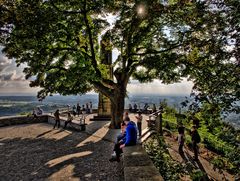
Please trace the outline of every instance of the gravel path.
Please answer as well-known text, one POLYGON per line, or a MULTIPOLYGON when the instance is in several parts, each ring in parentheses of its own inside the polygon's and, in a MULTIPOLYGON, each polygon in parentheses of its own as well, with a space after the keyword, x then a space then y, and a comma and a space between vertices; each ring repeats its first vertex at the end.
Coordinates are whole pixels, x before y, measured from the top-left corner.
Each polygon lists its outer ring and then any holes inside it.
POLYGON ((114 144, 107 139, 104 139, 106 135, 109 135, 109 130, 105 127, 104 131, 100 129, 93 135, 82 132, 74 132, 61 129, 52 129, 52 125, 41 123, 39 124, 30 124, 6 127, 0 128, 0 180, 6 181, 15 180, 88 180, 119 181, 123 180, 123 174, 121 171, 121 164, 111 163, 108 160, 114 144))

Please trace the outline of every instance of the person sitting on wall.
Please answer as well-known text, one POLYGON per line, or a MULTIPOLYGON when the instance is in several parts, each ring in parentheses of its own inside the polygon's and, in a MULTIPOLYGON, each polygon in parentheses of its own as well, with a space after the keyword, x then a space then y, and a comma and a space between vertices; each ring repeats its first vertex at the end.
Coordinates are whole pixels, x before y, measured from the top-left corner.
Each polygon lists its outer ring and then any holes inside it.
POLYGON ((117 136, 117 140, 116 143, 120 142, 118 141, 123 141, 124 138, 125 140, 126 134, 126 125, 124 121, 121 123, 121 133, 117 136))
POLYGON ((34 108, 32 112, 33 118, 34 119, 40 120, 39 119, 39 118, 37 114, 37 112, 34 108))
POLYGON ((133 105, 129 104, 129 112, 132 112, 133 111, 132 106, 133 105))
POLYGON ((39 116, 43 115, 43 110, 39 107, 37 107, 36 115, 39 116))
POLYGON ((76 116, 77 112, 76 113, 77 109, 75 105, 73 105, 72 111, 74 116, 76 116))
POLYGON ((126 125, 126 136, 119 141, 119 142, 115 144, 114 148, 115 156, 109 159, 110 163, 111 162, 115 161, 120 162, 120 158, 122 151, 123 148, 127 146, 129 146, 136 145, 137 141, 137 131, 136 124, 132 121, 130 121, 129 117, 126 117, 124 120, 124 121, 126 125))
POLYGON ((148 103, 145 103, 143 110, 145 114, 146 113, 147 114, 148 113, 148 109, 149 107, 148 103))
POLYGON ((67 113, 68 118, 67 116, 67 121, 65 121, 64 129, 65 127, 66 129, 67 123, 68 125, 71 121, 72 123, 73 118, 74 117, 72 117, 70 112, 67 113))

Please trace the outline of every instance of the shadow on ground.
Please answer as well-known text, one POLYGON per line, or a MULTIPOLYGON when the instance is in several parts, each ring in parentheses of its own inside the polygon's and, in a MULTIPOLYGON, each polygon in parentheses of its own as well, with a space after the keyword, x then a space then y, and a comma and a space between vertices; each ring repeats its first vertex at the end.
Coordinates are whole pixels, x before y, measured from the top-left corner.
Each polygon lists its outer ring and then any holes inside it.
POLYGON ((46 124, 42 127, 43 124, 35 124, 18 128, 16 125, 16 129, 10 129, 10 127, 0 128, 0 143, 2 143, 0 146, 0 180, 67 180, 123 180, 121 171, 120 173, 121 166, 114 164, 110 164, 108 160, 112 149, 113 145, 110 141, 106 141, 105 136, 109 135, 107 131, 103 137, 103 138, 84 133, 71 132, 66 130, 53 130, 51 125, 46 124), (38 127, 40 129, 31 129, 34 127, 38 127))

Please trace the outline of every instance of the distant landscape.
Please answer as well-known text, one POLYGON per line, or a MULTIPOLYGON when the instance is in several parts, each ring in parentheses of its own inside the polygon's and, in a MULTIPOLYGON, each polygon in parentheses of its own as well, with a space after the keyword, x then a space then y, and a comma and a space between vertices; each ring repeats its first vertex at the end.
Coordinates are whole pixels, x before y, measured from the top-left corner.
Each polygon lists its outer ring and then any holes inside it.
MULTIPOLYGON (((42 101, 38 101, 37 96, 0 96, 0 116, 9 116, 23 114, 31 113, 36 106, 40 106, 46 113, 55 111, 58 108, 62 109, 66 109, 68 105, 71 107, 79 102, 81 106, 82 105, 90 102, 91 101, 94 109, 97 109, 98 103, 98 94, 88 94, 80 96, 63 96, 57 95, 48 97, 42 101)), ((125 108, 127 109, 129 104, 137 104, 139 108, 143 108, 144 104, 148 103, 151 108, 154 103, 159 108, 159 103, 166 99, 168 105, 173 107, 179 110, 180 107, 183 111, 184 110, 181 106, 181 102, 185 100, 187 96, 168 96, 149 94, 129 94, 125 101, 125 108)), ((225 120, 225 121, 229 122, 237 127, 240 127, 240 122, 239 115, 234 114, 230 114, 225 120)))

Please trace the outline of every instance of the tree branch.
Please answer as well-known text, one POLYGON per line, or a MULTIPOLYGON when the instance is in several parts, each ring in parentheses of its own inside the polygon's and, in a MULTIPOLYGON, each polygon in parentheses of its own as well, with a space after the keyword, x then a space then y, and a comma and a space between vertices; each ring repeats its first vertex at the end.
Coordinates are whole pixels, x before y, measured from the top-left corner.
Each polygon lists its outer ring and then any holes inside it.
MULTIPOLYGON (((90 45, 91 52, 91 56, 92 64, 95 70, 97 75, 100 77, 102 77, 100 70, 99 71, 96 59, 94 47, 93 42, 92 34, 91 29, 89 25, 89 23, 87 18, 87 14, 85 11, 84 15, 84 19, 86 26, 87 31, 90 45)), ((84 11, 86 8, 86 0, 85 0, 84 5, 84 11)))
POLYGON ((112 80, 108 79, 104 79, 103 77, 102 83, 107 85, 111 87, 111 89, 115 89, 118 88, 116 82, 115 84, 112 80))
POLYGON ((55 9, 59 12, 66 14, 81 14, 85 13, 85 11, 79 10, 74 10, 76 11, 72 10, 62 10, 56 6, 52 0, 50 2, 55 9))
POLYGON ((158 51, 155 51, 151 50, 153 51, 148 51, 141 53, 132 53, 131 56, 142 56, 150 54, 158 54, 172 50, 183 45, 184 44, 178 44, 177 42, 177 44, 167 49, 162 50, 158 51))
POLYGON ((110 88, 108 88, 99 82, 95 81, 92 81, 93 86, 97 89, 103 94, 109 98, 109 99, 113 100, 113 95, 114 97, 113 93, 108 89, 110 88))

